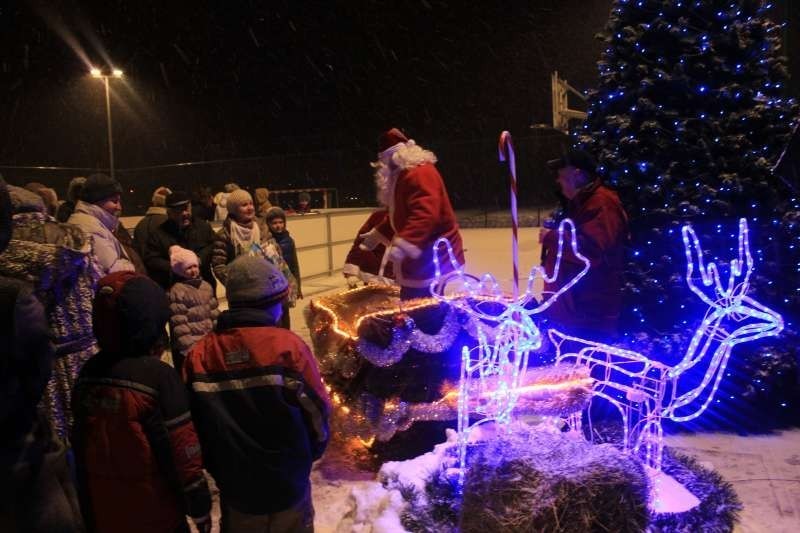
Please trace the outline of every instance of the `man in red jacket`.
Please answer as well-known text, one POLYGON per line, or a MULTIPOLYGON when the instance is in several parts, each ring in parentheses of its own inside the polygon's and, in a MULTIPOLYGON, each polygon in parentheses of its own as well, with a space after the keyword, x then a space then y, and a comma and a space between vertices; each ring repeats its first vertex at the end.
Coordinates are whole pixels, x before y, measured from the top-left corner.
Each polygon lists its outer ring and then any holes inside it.
MULTIPOLYGON (((547 311, 547 316, 566 332, 596 338, 616 335, 622 300, 621 290, 624 262, 624 247, 628 237, 628 219, 617 194, 602 184, 596 173, 596 163, 589 153, 579 150, 572 150, 563 157, 549 163, 558 171, 557 182, 567 202, 565 215, 574 221, 577 232, 578 251, 590 260, 591 265, 587 275, 568 291, 561 295, 547 311)), ((553 283, 545 285, 545 294, 556 291, 575 277, 584 265, 572 253, 571 248, 565 244, 558 275, 553 283)), ((556 263, 558 238, 557 231, 543 228, 540 234, 543 250, 543 265, 551 276, 556 263)), ((564 243, 569 241, 565 234, 564 243)))
MULTIPOLYGON (((442 178, 435 166, 437 158, 432 152, 424 149, 408 138, 396 127, 380 135, 378 160, 375 164, 379 202, 388 207, 389 215, 385 221, 361 236, 364 240, 360 247, 370 251, 380 244, 387 246, 388 259, 393 262, 396 279, 401 288, 401 299, 409 299, 430 296, 429 287, 434 278, 433 245, 438 238, 445 237, 449 240, 455 256, 462 266, 465 262, 459 227, 442 178)), ((446 250, 440 249, 438 253, 443 274, 452 270, 446 250)))
POLYGON ((195 344, 187 356, 184 367, 185 381, 192 391, 192 412, 195 417, 208 469, 219 486, 222 510, 222 531, 226 533, 258 531, 289 532, 313 532, 313 510, 309 478, 312 462, 320 458, 327 445, 330 404, 313 355, 302 339, 292 332, 279 327, 283 300, 289 289, 288 282, 279 269, 263 257, 242 255, 229 264, 226 290, 230 308, 219 316, 216 329, 195 344))

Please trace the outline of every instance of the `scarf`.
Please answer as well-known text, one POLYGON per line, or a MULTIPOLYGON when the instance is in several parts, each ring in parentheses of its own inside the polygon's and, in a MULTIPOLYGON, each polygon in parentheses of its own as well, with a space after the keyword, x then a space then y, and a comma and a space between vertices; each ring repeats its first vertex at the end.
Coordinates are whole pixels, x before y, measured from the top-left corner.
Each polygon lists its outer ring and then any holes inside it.
POLYGON ((231 239, 234 245, 236 256, 252 252, 254 245, 260 249, 261 245, 261 239, 259 227, 257 223, 253 220, 251 228, 238 224, 231 217, 230 222, 230 233, 231 239))

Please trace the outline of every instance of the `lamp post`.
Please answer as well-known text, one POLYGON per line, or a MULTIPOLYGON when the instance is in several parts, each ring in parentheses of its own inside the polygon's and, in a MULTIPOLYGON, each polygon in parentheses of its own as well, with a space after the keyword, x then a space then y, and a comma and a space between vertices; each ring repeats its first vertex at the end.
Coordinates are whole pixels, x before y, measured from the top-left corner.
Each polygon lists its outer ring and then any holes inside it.
POLYGON ((113 179, 115 176, 114 166, 113 143, 112 123, 111 112, 110 99, 109 80, 112 78, 122 78, 123 74, 122 70, 118 69, 113 69, 110 74, 104 72, 97 68, 92 68, 90 72, 92 77, 103 80, 105 89, 105 95, 107 122, 108 147, 109 153, 109 164, 110 174, 113 179))

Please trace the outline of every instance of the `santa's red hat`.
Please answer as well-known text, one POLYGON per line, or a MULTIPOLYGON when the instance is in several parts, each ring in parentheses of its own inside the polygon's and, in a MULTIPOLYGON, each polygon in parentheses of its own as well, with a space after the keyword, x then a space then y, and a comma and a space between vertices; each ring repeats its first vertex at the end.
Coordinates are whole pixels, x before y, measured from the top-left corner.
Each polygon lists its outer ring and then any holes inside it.
POLYGON ((388 156, 402 146, 409 140, 403 132, 397 128, 391 128, 391 129, 383 133, 379 136, 378 143, 379 157, 388 156))

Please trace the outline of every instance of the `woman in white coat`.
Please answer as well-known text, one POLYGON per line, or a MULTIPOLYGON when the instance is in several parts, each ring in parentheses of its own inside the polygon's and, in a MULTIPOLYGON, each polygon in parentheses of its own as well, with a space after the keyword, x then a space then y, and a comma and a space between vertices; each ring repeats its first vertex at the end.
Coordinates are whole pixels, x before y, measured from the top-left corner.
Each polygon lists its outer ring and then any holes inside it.
POLYGON ((122 210, 121 197, 122 188, 117 180, 104 174, 94 174, 88 177, 74 211, 67 222, 81 228, 85 234, 90 235, 93 241, 92 247, 94 256, 104 276, 110 273, 118 271, 135 271, 135 268, 120 242, 113 234, 119 223, 119 216, 122 210))

